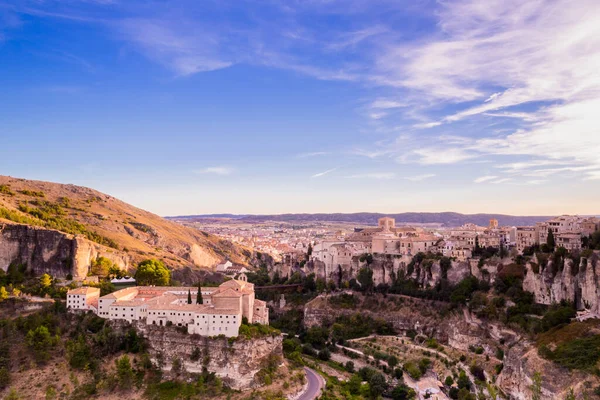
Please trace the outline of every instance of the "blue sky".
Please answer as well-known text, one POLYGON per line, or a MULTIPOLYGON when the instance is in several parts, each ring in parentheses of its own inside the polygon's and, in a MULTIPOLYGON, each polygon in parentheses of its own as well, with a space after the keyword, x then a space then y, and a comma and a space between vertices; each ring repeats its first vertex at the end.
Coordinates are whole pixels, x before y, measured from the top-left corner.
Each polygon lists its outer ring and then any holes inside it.
POLYGON ((90 186, 161 215, 231 212, 235 213, 459 211, 522 214, 599 213, 600 169, 600 3, 594 0, 389 1, 385 0, 143 1, 105 0, 0 0, 0 174, 90 186))

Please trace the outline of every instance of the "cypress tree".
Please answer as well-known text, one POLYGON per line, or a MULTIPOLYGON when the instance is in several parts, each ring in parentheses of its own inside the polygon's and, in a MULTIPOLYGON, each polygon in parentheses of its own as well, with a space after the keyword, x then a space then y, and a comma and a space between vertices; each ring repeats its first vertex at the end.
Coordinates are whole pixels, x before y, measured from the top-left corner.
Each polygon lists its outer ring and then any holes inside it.
POLYGON ((548 231, 547 244, 550 249, 553 250, 555 249, 555 244, 556 246, 554 234, 552 230, 550 228, 548 231))
POLYGON ((197 296, 196 303, 197 304, 203 304, 203 300, 201 290, 201 286, 198 286, 197 296))
POLYGON ((188 304, 192 304, 191 292, 189 288, 188 291, 188 298, 187 302, 188 304))

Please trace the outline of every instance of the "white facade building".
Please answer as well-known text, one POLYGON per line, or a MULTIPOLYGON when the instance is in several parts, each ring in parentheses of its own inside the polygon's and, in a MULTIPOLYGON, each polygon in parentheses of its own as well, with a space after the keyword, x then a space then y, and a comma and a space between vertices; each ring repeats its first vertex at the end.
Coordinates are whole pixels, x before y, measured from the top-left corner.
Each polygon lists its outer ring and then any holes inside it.
POLYGON ((237 336, 243 317, 250 323, 269 324, 269 314, 266 302, 255 299, 254 285, 247 282, 246 277, 242 274, 239 280, 230 280, 217 287, 201 287, 202 304, 195 304, 198 287, 163 287, 147 286, 129 287, 99 298, 99 289, 84 287, 69 291, 67 296, 69 308, 92 310, 100 317, 113 320, 142 321, 149 325, 165 326, 169 325, 186 326, 189 334, 198 334, 204 336, 224 335, 228 337, 237 336), (95 296, 97 308, 84 308, 85 301, 81 296, 91 297, 95 296), (193 303, 188 303, 190 296, 193 303))

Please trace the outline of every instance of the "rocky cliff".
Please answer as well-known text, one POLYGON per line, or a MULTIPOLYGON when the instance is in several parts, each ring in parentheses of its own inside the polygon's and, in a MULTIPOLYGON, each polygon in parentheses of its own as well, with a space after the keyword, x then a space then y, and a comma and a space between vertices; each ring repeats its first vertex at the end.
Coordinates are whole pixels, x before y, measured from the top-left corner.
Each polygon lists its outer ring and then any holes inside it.
POLYGON ((70 274, 76 279, 82 279, 87 275, 92 260, 99 256, 107 257, 124 269, 128 269, 131 261, 127 254, 92 242, 84 238, 63 233, 59 231, 19 224, 0 223, 0 269, 6 271, 11 263, 26 264, 28 270, 37 275, 47 273, 55 277, 64 278, 70 274))
POLYGON ((573 302, 579 310, 586 310, 595 315, 600 315, 600 271, 597 271, 598 251, 590 257, 578 260, 566 259, 563 266, 557 266, 552 259, 538 264, 540 260, 536 259, 526 264, 525 276, 522 289, 534 293, 536 302, 543 304, 558 303, 563 300, 573 302))
MULTIPOLYGON (((399 256, 376 254, 370 263, 365 260, 361 261, 360 257, 354 257, 351 264, 328 268, 323 262, 316 260, 306 263, 302 269, 305 274, 313 273, 318 277, 333 281, 337 283, 349 280, 356 277, 360 269, 369 268, 373 273, 373 280, 375 285, 383 284, 392 285, 395 279, 401 274, 416 281, 423 287, 434 287, 442 277, 442 269, 439 260, 424 260, 419 264, 411 263, 413 258, 408 256, 399 256)), ((451 284, 455 284, 471 274, 471 266, 466 262, 452 261, 451 266, 446 273, 446 277, 451 284)), ((281 266, 280 275, 285 277, 288 272, 281 266)))
POLYGON ((267 365, 269 357, 282 357, 282 335, 250 339, 240 337, 233 339, 228 339, 224 337, 204 337, 197 335, 190 335, 179 332, 173 327, 163 327, 141 324, 135 324, 136 328, 149 340, 150 352, 155 361, 162 362, 164 370, 170 370, 174 359, 180 359, 186 371, 199 374, 204 368, 222 378, 225 384, 234 389, 241 390, 261 386, 256 375, 267 365), (197 347, 200 351, 200 357, 197 361, 192 361, 192 354, 197 347))
MULTIPOLYGON (((88 253, 102 252, 106 246, 115 250, 116 261, 123 266, 150 258, 160 259, 173 269, 188 267, 210 271, 216 264, 228 259, 235 263, 248 265, 252 256, 252 251, 202 231, 181 225, 130 205, 111 196, 84 187, 0 176, 0 223, 20 223, 34 227, 45 228, 88 239, 88 243, 76 240, 76 252, 81 261, 85 261, 88 253)), ((59 258, 72 259, 75 269, 79 268, 76 256, 67 256, 71 236, 63 235, 64 244, 58 239, 60 235, 56 233, 44 233, 40 230, 33 229, 27 232, 11 234, 8 243, 1 244, 10 249, 7 256, 0 254, 3 260, 16 254, 31 261, 31 257, 53 258, 51 263, 42 264, 38 258, 34 258, 35 268, 55 269, 59 258), (28 240, 37 241, 31 244, 28 240)))

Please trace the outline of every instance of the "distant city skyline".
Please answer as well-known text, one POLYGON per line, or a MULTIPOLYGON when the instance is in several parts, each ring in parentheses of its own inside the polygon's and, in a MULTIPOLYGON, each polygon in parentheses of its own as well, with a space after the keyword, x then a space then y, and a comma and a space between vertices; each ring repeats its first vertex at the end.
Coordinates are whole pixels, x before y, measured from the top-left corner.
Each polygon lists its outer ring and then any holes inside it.
POLYGON ((498 213, 514 215, 600 214, 600 3, 594 0, 521 2, 516 0, 396 1, 387 0, 309 1, 126 1, 119 0, 23 1, 14 4, 0 1, 0 175, 88 186, 163 216, 220 213, 249 214, 378 212, 383 213, 422 212, 498 213))

